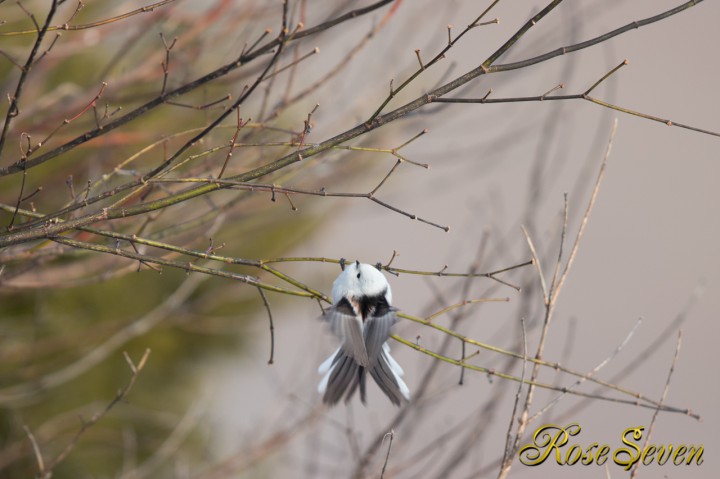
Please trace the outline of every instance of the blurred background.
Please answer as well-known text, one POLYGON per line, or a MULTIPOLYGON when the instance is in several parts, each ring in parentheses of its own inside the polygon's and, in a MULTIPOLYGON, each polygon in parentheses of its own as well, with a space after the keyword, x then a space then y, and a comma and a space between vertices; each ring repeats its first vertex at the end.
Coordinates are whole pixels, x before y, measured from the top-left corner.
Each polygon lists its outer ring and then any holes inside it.
MULTIPOLYGON (((521 225, 534 243, 546 283, 550 284, 561 247, 565 194, 568 216, 561 266, 567 263, 617 120, 607 168, 545 339, 543 358, 585 373, 612 357, 595 376, 658 401, 673 370, 664 403, 703 417, 661 411, 655 420, 650 443, 704 445, 703 465, 641 466, 639 477, 714 477, 720 470, 717 460, 720 386, 707 365, 717 341, 720 280, 718 162, 717 20, 720 6, 704 1, 693 8, 580 51, 517 70, 481 76, 445 96, 458 99, 539 96, 562 84, 552 95, 582 93, 625 59, 630 62, 593 90, 593 97, 631 110, 716 133, 706 134, 615 111, 584 100, 486 104, 431 104, 347 143, 355 149, 331 149, 256 180, 281 188, 224 189, 136 217, 93 223, 92 227, 196 251, 249 260, 298 259, 270 265, 295 283, 251 265, 233 265, 84 231, 67 232, 67 239, 239 275, 248 274, 284 291, 329 293, 341 258, 423 272, 486 273, 521 265, 532 258, 521 225), (300 195, 297 191, 364 194, 374 189, 398 161, 390 152, 426 129, 426 133, 399 150, 405 159, 375 194, 382 202, 450 230, 415 220, 365 198, 300 195)), ((500 470, 519 383, 443 362, 391 339, 393 355, 403 367, 414 401, 398 410, 371 384, 367 407, 356 399, 328 410, 317 393, 317 367, 337 346, 321 320, 320 299, 265 291, 273 328, 258 288, 231 277, 200 274, 39 239, 0 249, 0 478, 51 474, 55 477, 379 477, 385 464, 385 477, 496 477, 500 470), (137 376, 132 373, 148 348, 147 362, 137 376)), ((157 3, 154 9, 123 16, 152 3, 91 1, 76 13, 77 3, 61 2, 52 24, 86 27, 48 32, 29 74, 0 159, 5 169, 41 140, 31 160, 132 112, 166 92, 187 84, 274 40, 281 26, 281 2, 220 1, 157 3)), ((164 178, 215 178, 228 157, 226 179, 297 151, 300 139, 311 147, 365 122, 389 94, 418 69, 418 56, 427 63, 455 37, 492 2, 396 2, 287 44, 270 73, 240 107, 241 130, 235 113, 185 151, 164 178), (312 128, 303 134, 310 111, 312 128)), ((274 57, 269 52, 32 169, 0 177, 0 225, 5 236, 33 217, 78 205, 59 217, 66 220, 116 205, 135 205, 183 192, 188 184, 158 182, 122 192, 85 207, 82 200, 134 181, 167 159, 232 105, 274 57)), ((505 350, 535 355, 546 311, 536 267, 524 265, 490 278, 387 273, 397 308, 414 318, 424 318, 468 299, 499 298, 510 300, 466 305, 434 318, 433 323, 505 350)), ((581 42, 680 5, 681 1, 613 1, 563 2, 494 64, 508 64, 581 42)), ((426 69, 383 110, 388 112, 479 66, 546 3, 499 1, 482 21, 500 21, 471 29, 437 63, 426 69)), ((654 409, 598 399, 630 397, 586 381, 579 389, 593 398, 568 395, 528 425, 518 443, 527 444, 542 424, 580 424, 583 430, 572 442, 620 447, 624 429, 652 424, 654 409)), ((0 82, 4 96, 13 95, 36 36, 30 12, 42 27, 49 2, 0 3, 0 82)), ((394 332, 429 351, 520 377, 523 361, 470 345, 426 325, 401 318, 394 332)), ((629 474, 616 464, 562 467, 551 460, 532 468, 519 463, 516 454, 508 474, 525 477, 622 477, 629 474)), ((289 31, 302 21, 305 30, 374 2, 290 1, 289 31)), ((577 378, 543 367, 537 380, 568 388, 577 378)), ((559 395, 540 388, 528 412, 531 417, 559 395)))

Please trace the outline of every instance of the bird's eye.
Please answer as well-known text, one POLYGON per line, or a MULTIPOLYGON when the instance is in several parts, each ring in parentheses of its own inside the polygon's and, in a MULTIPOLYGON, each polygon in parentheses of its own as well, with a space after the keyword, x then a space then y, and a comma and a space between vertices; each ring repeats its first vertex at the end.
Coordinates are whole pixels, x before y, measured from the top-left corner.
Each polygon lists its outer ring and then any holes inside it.
POLYGON ((357 278, 359 279, 361 276, 360 272, 357 273, 357 278))

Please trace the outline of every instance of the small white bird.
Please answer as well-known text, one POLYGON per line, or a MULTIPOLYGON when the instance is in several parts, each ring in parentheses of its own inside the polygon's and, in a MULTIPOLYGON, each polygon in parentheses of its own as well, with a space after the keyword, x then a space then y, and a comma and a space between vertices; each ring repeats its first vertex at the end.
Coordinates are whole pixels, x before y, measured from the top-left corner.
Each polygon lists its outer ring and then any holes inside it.
POLYGON ((397 320, 395 313, 396 309, 391 306, 392 298, 390 287, 384 275, 375 267, 357 261, 348 265, 334 281, 331 294, 333 305, 325 313, 324 317, 330 324, 331 331, 343 341, 340 347, 319 367, 318 372, 325 375, 317 388, 325 404, 334 405, 345 395, 345 402, 349 401, 359 385, 361 402, 366 403, 366 376, 368 372, 392 403, 399 406, 402 400, 409 400, 409 389, 402 379, 404 373, 401 367, 390 355, 390 349, 386 342, 392 326, 397 320))

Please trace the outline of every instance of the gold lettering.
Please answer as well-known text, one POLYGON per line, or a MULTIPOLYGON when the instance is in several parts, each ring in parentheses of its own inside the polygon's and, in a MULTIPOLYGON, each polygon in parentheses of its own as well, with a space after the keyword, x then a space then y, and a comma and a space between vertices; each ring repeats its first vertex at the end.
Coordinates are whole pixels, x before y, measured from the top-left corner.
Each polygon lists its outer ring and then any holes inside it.
POLYGON ((604 465, 607 460, 607 457, 609 453, 610 449, 609 445, 605 445, 601 446, 597 454, 596 459, 596 463, 599 465, 604 465))
POLYGON ((614 450, 607 444, 601 445, 595 441, 586 447, 578 443, 569 444, 570 438, 581 433, 581 426, 575 422, 564 427, 553 424, 545 424, 534 432, 532 443, 524 445, 518 452, 518 457, 521 463, 527 466, 535 466, 543 463, 554 454, 557 465, 575 465, 579 463, 586 466, 594 463, 600 466, 605 465, 611 456, 614 463, 628 471, 638 464, 646 466, 656 463, 661 466, 671 461, 675 466, 692 464, 701 465, 703 461, 704 448, 702 444, 698 445, 649 444, 641 448, 644 426, 638 426, 625 429, 620 437, 624 446, 614 450))
POLYGON ((658 449, 658 454, 657 461, 658 465, 664 465, 670 457, 672 451, 671 446, 667 448, 663 445, 661 445, 658 449))
POLYGON ((598 443, 596 442, 594 443, 593 443, 586 449, 586 453, 583 455, 581 463, 584 465, 589 465, 593 463, 594 459, 593 449, 594 449, 598 447, 598 443))
POLYGON ((624 431, 622 435, 622 442, 636 451, 633 453, 630 448, 618 448, 613 455, 613 460, 618 466, 623 466, 626 471, 630 470, 633 466, 641 457, 640 453, 641 449, 634 441, 639 441, 642 437, 642 432, 645 428, 641 426, 639 427, 629 428, 624 431), (626 459, 621 456, 627 455, 626 459), (627 436, 633 436, 630 438, 627 436))
POLYGON ((688 466, 692 461, 694 456, 695 457, 697 465, 701 465, 703 462, 702 454, 703 455, 704 448, 702 445, 696 448, 693 444, 688 449, 689 456, 688 457, 686 463, 688 466))
POLYGON ((651 444, 652 445, 647 446, 643 451, 642 458, 642 464, 645 465, 650 465, 653 461, 654 460, 653 456, 657 450, 656 446, 651 444))
POLYGON ((533 436, 533 443, 525 445, 519 450, 518 454, 520 462, 527 466, 533 466, 542 464, 549 456, 554 449, 556 462, 562 465, 563 461, 560 448, 568 442, 569 436, 573 436, 579 433, 581 429, 578 424, 570 424, 565 428, 552 424, 547 424, 536 430, 533 436))
POLYGON ((582 447, 578 444, 573 444, 568 451, 565 458, 565 464, 569 465, 573 465, 577 463, 583 456, 582 451, 582 447), (575 453, 577 454, 574 457, 573 454, 575 453))
POLYGON ((683 445, 679 445, 675 451, 675 453, 673 457, 673 464, 678 465, 682 464, 682 463, 684 459, 684 455, 687 451, 687 447, 683 445), (679 463, 678 461, 679 458, 679 463))

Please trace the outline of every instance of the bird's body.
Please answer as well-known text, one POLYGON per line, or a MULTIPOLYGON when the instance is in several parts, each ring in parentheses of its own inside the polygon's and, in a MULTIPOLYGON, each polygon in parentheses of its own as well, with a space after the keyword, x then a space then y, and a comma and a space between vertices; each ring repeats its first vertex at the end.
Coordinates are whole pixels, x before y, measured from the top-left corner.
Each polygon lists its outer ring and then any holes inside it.
POLYGON ((366 403, 366 374, 370 374, 381 389, 396 406, 403 400, 409 400, 409 391, 402 379, 403 371, 399 365, 391 356, 387 341, 392 326, 397 320, 392 304, 392 296, 389 285, 383 274, 374 267, 357 261, 348 265, 334 282, 331 294, 333 305, 324 313, 331 329, 342 341, 340 346, 318 369, 324 376, 318 388, 326 404, 336 404, 344 395, 346 402, 350 400, 356 389, 360 390, 361 402, 366 403))

